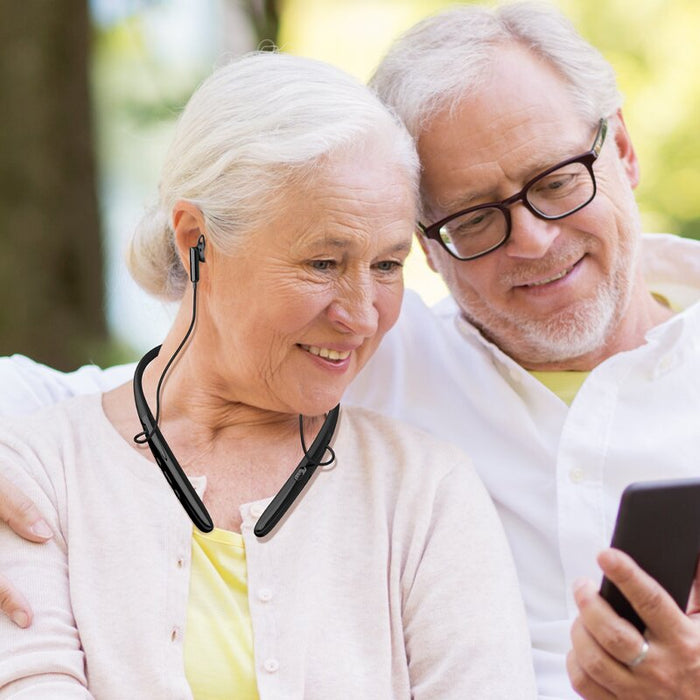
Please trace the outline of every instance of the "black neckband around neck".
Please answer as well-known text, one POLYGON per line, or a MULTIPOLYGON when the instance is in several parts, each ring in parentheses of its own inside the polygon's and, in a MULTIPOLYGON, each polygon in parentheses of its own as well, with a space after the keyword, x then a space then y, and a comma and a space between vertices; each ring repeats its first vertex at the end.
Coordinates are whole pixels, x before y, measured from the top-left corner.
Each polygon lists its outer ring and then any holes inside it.
MULTIPOLYGON (((156 462, 181 504, 196 527, 203 532, 210 532, 214 526, 212 519, 171 450, 161 432, 145 398, 142 382, 144 369, 159 353, 161 346, 157 346, 145 354, 136 367, 133 380, 134 399, 138 416, 143 429, 144 439, 148 444, 156 462)), ((254 530, 255 535, 260 538, 269 535, 301 493, 316 469, 320 465, 332 439, 339 415, 340 405, 336 405, 326 416, 323 424, 312 444, 288 479, 267 507, 255 525, 254 530)))

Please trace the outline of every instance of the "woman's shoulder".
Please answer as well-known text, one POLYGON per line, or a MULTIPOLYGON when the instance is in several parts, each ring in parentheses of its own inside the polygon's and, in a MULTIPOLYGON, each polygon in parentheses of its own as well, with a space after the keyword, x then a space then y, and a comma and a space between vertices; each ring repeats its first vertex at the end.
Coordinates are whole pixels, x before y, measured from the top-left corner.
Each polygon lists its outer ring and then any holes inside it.
POLYGON ((341 428, 365 433, 369 436, 375 435, 392 437, 398 440, 422 443, 428 448, 443 450, 454 450, 466 456, 463 450, 452 443, 436 436, 421 428, 371 409, 353 405, 347 406, 343 405, 341 409, 341 420, 339 424, 341 428))
POLYGON ((57 435, 65 437, 72 432, 93 428, 95 423, 104 418, 101 403, 101 393, 92 393, 65 399, 40 408, 30 413, 21 415, 8 415, 0 417, 0 441, 6 441, 13 436, 18 440, 26 440, 36 443, 54 439, 57 435))
POLYGON ((62 455, 73 450, 73 446, 87 435, 95 436, 105 418, 101 404, 101 394, 90 394, 67 399, 39 409, 29 414, 18 416, 0 416, 0 469, 5 471, 11 468, 26 471, 35 474, 53 471, 54 465, 60 465, 62 455))
POLYGON ((371 410, 355 406, 342 408, 339 435, 343 449, 365 460, 362 464, 381 465, 382 469, 399 473, 402 477, 415 473, 423 473, 429 467, 431 480, 441 479, 456 471, 463 477, 478 479, 469 456, 458 446, 435 436, 417 427, 371 410))
POLYGON ((503 548, 501 527, 491 498, 467 455, 459 448, 420 429, 363 408, 351 407, 343 410, 338 438, 333 446, 336 456, 336 463, 332 470, 336 498, 349 510, 356 513, 366 509, 383 513, 378 518, 386 516, 397 539, 407 547, 414 541, 424 541, 438 521, 447 530, 457 534, 466 542, 499 540, 498 547, 503 548))

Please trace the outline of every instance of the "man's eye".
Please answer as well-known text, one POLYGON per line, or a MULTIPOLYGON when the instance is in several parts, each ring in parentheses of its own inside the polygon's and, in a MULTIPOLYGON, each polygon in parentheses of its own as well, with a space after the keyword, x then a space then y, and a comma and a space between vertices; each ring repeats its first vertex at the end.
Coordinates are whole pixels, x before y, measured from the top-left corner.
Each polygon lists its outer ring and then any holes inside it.
POLYGON ((311 263, 311 267, 316 270, 321 271, 326 271, 331 269, 335 264, 333 260, 312 260, 311 263))
POLYGON ((539 193, 545 195, 569 191, 578 185, 578 173, 558 173, 542 180, 535 189, 539 193))
POLYGON ((480 228, 488 219, 493 217, 493 213, 487 210, 484 210, 460 221, 459 224, 460 229, 463 229, 469 232, 480 228))

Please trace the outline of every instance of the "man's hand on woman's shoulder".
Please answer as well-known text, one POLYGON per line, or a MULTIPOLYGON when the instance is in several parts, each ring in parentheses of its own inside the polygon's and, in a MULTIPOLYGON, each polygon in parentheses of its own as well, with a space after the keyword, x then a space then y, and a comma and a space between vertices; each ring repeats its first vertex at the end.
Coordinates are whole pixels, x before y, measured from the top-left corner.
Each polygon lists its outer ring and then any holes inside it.
MULTIPOLYGON (((49 526, 43 518, 33 502, 11 482, 0 474, 0 520, 7 524, 17 534, 27 540, 38 543, 44 543, 54 535, 49 526)), ((32 616, 32 610, 26 598, 0 573, 0 610, 22 628, 31 624, 32 616)))

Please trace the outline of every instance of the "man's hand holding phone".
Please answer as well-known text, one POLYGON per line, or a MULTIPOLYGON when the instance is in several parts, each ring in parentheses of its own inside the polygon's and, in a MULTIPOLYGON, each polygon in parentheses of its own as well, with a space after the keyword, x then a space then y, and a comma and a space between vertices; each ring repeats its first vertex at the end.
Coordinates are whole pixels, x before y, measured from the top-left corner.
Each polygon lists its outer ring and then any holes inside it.
POLYGON ((700 480, 632 484, 623 495, 613 538, 614 548, 604 550, 597 559, 605 577, 600 592, 592 581, 580 580, 574 587, 574 597, 580 613, 571 630, 572 649, 567 658, 567 668, 573 688, 586 700, 606 700, 614 698, 695 700, 700 697, 700 564, 697 557, 700 546, 700 480))
POLYGON ((616 585, 632 605, 647 626, 643 636, 633 624, 618 615, 599 594, 597 587, 592 581, 579 581, 573 593, 580 612, 572 627, 571 636, 573 647, 567 658, 567 668, 574 689, 587 700, 607 700, 611 698, 696 700, 700 692, 700 567, 697 571, 687 613, 683 612, 667 592, 626 554, 618 550, 608 549, 599 554, 598 562, 606 577, 616 585))

